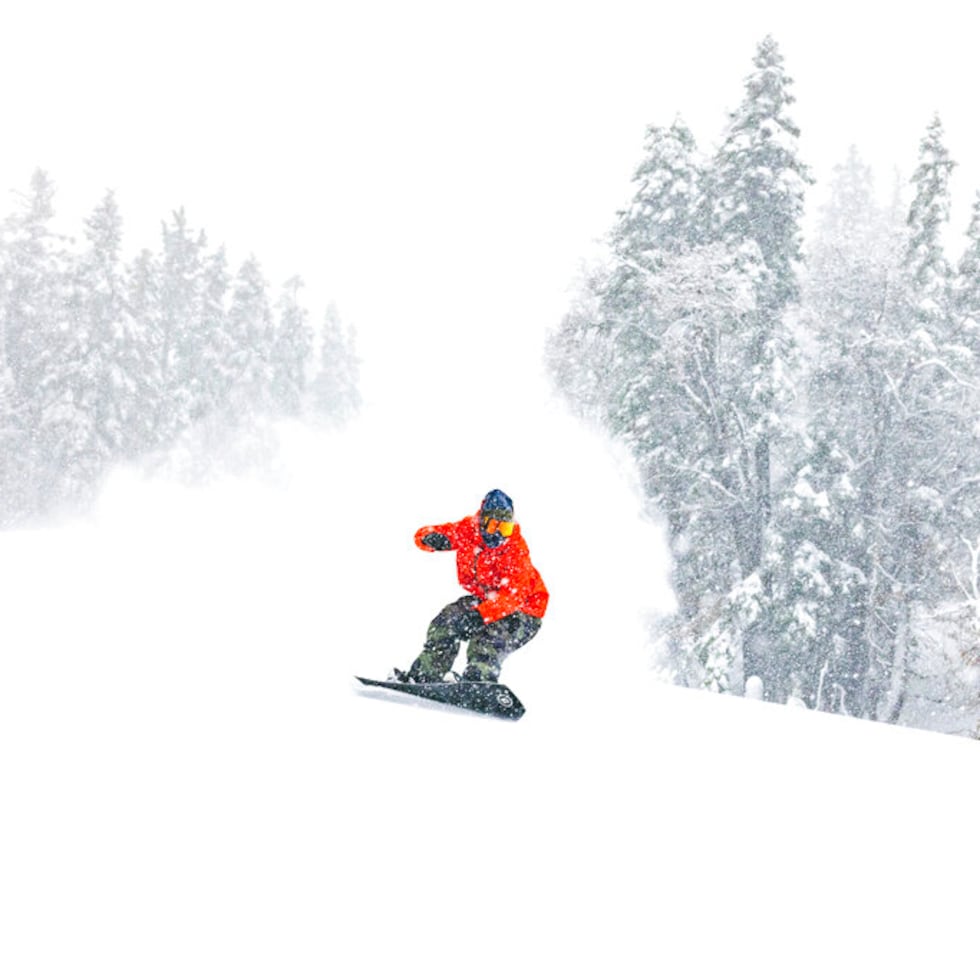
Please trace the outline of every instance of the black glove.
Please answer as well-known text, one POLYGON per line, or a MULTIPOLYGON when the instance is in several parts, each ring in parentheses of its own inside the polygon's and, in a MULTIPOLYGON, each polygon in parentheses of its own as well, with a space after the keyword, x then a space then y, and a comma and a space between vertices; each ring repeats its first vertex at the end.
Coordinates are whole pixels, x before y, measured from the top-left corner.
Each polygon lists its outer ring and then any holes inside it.
POLYGON ((451 543, 446 535, 436 532, 431 532, 421 537, 421 542, 434 550, 439 551, 451 550, 451 543))

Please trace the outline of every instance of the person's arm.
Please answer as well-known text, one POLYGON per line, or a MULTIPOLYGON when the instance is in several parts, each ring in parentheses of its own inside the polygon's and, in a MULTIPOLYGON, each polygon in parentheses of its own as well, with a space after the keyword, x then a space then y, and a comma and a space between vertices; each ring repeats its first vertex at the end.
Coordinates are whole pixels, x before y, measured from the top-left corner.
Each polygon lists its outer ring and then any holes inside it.
POLYGON ((415 534, 415 544, 421 549, 427 551, 439 551, 454 550, 457 546, 457 529, 459 522, 443 524, 420 527, 415 534))

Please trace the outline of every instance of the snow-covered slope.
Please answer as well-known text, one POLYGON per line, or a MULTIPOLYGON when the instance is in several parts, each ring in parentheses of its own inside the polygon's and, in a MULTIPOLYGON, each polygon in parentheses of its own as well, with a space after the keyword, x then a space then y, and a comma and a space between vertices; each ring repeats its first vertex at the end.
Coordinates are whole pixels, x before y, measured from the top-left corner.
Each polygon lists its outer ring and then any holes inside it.
POLYGON ((658 528, 642 519, 627 471, 599 441, 543 404, 530 427, 500 415, 491 428, 507 438, 463 440, 437 412, 419 420, 416 438, 361 422, 339 437, 286 432, 279 482, 236 481, 193 491, 120 473, 107 490, 94 523, 4 536, 0 565, 5 631, 0 668, 0 975, 11 978, 492 977, 953 977, 975 973, 977 743, 657 685, 647 668, 641 617, 670 607, 667 562, 658 528), (414 656, 430 615, 457 593, 451 557, 417 552, 410 537, 418 524, 463 516, 495 484, 512 494, 533 555, 554 595, 544 631, 504 669, 529 711, 517 724, 374 699, 353 688, 352 673, 380 674, 414 656))

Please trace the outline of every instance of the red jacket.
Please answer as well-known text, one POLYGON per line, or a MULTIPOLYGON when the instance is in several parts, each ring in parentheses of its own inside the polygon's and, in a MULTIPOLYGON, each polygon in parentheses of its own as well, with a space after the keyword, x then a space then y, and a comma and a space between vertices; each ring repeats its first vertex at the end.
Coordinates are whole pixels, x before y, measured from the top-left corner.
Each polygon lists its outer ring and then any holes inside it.
POLYGON ((544 615, 549 595, 540 575, 531 562, 528 547, 521 534, 520 525, 515 525, 513 533, 496 548, 487 547, 481 537, 478 513, 457 522, 423 527, 415 533, 415 544, 424 551, 435 550, 422 543, 422 537, 433 532, 445 535, 456 554, 458 579, 461 586, 480 600, 477 608, 485 622, 490 623, 518 611, 539 618, 544 615))

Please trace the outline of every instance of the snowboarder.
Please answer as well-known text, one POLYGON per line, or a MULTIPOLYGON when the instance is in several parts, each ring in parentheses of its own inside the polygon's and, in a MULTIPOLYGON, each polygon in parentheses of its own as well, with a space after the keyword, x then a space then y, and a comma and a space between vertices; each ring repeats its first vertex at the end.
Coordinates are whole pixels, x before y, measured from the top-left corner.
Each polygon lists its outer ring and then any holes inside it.
POLYGON ((477 513, 456 522, 422 527, 415 534, 415 544, 424 551, 456 551, 458 581, 468 594, 449 604, 432 619, 422 651, 406 673, 396 669, 392 677, 421 683, 442 681, 454 664, 462 641, 467 641, 467 665, 461 679, 468 681, 496 682, 505 657, 531 640, 540 628, 549 596, 541 577, 531 561, 529 551, 518 524, 514 523, 513 500, 503 491, 495 489, 486 494, 477 513))

